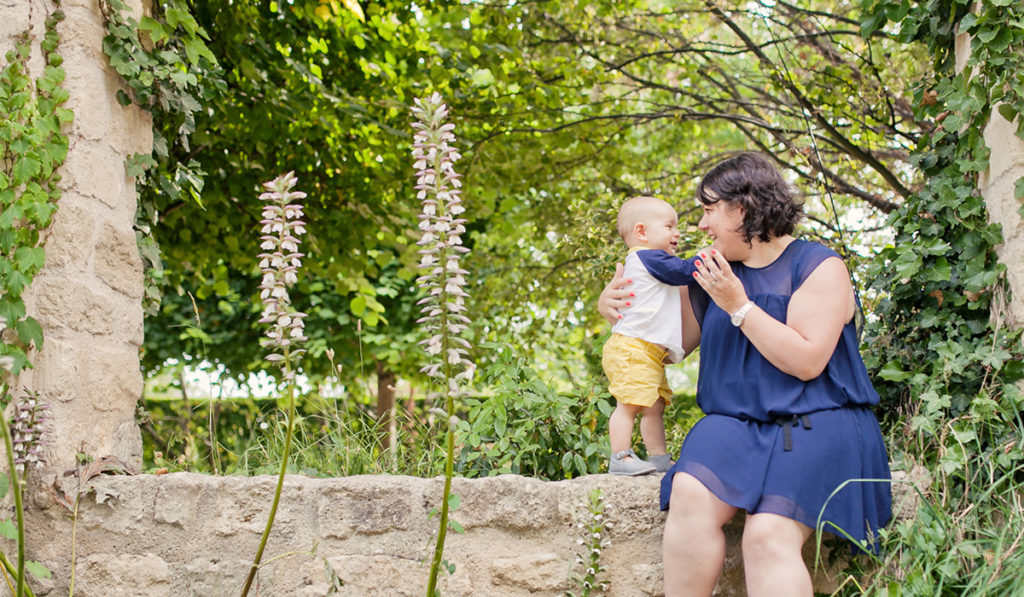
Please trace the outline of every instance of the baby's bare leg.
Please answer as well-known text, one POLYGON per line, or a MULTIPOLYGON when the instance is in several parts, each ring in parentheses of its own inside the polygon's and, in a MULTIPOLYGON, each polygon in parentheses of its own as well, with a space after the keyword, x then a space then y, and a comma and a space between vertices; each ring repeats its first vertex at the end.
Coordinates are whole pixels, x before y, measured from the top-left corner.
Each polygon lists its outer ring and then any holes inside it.
POLYGON ((659 397, 658 401, 650 407, 642 409, 642 416, 640 424, 641 435, 649 456, 652 455, 667 454, 667 450, 664 423, 663 419, 665 407, 665 403, 664 399, 659 397))
POLYGON ((632 447, 632 438, 636 414, 641 411, 642 407, 617 401, 617 406, 609 418, 609 435, 612 454, 633 448, 632 447))

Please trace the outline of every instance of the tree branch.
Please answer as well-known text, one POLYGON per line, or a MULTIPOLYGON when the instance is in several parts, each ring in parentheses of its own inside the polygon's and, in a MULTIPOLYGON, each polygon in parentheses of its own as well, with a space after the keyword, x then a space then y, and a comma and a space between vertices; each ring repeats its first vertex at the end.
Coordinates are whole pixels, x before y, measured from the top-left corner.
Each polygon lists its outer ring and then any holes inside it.
MULTIPOLYGON (((816 110, 814 106, 793 83, 786 77, 779 77, 779 82, 787 89, 810 116, 848 153, 866 164, 874 170, 899 194, 906 199, 912 192, 904 186, 898 177, 868 151, 858 146, 848 139, 816 110)), ((772 69, 778 68, 749 36, 723 11, 715 4, 714 0, 705 0, 706 7, 714 14, 741 39, 751 52, 766 66, 772 69)))

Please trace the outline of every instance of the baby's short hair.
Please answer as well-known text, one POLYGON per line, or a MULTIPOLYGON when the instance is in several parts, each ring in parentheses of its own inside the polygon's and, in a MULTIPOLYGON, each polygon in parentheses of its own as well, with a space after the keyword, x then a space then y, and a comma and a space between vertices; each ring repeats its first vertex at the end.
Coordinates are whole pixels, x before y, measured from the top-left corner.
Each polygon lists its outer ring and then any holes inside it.
POLYGON ((639 222, 646 216, 648 212, 647 208, 653 204, 658 203, 663 203, 667 205, 667 202, 652 196, 635 196, 626 200, 619 208, 617 219, 617 229, 620 236, 624 241, 628 241, 628 235, 635 225, 639 222))

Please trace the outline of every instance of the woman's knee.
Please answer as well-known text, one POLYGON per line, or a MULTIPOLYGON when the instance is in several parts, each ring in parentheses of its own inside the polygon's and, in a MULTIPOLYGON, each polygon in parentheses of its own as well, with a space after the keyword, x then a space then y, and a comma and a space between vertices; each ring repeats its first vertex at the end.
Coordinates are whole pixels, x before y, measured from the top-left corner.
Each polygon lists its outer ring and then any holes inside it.
POLYGON ((697 479, 686 473, 676 473, 673 479, 669 507, 669 519, 690 518, 711 526, 721 527, 734 515, 736 508, 722 501, 697 479))
POLYGON ((814 532, 810 528, 794 520, 777 515, 768 514, 749 515, 744 525, 742 540, 742 548, 744 560, 761 559, 773 559, 793 557, 800 554, 804 542, 814 532))

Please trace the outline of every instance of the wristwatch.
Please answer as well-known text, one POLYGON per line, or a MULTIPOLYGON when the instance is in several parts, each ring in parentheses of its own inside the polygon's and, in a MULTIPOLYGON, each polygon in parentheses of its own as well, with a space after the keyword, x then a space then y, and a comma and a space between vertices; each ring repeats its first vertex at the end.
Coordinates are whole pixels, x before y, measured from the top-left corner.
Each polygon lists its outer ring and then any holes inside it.
POLYGON ((755 305, 752 301, 749 301, 731 315, 730 320, 733 326, 737 327, 741 326, 747 314, 755 305))

